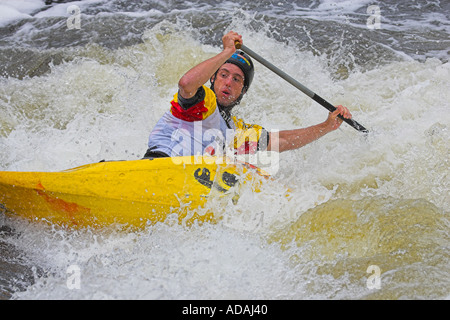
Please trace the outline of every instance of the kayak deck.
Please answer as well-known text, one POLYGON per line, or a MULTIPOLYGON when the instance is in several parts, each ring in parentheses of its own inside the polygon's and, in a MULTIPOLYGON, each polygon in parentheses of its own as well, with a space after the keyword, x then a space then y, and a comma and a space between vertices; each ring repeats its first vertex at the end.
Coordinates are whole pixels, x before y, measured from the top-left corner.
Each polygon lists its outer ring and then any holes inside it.
POLYGON ((113 224, 122 224, 130 226, 142 227, 149 223, 163 222, 170 213, 177 213, 179 222, 189 224, 196 220, 201 222, 214 221, 214 215, 210 212, 199 214, 196 209, 203 207, 213 190, 225 195, 229 189, 239 182, 252 179, 246 164, 227 163, 218 159, 192 156, 187 157, 98 162, 59 172, 0 172, 0 210, 9 215, 17 215, 32 220, 41 220, 67 227, 101 227, 113 224))

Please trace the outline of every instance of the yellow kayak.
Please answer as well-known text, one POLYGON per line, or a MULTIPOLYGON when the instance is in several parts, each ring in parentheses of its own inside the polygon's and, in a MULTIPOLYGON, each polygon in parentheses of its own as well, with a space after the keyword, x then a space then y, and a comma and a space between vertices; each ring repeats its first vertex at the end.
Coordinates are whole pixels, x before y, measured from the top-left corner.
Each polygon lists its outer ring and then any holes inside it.
POLYGON ((169 214, 177 213, 179 222, 189 224, 196 220, 200 222, 214 221, 214 214, 210 212, 198 214, 195 209, 202 208, 211 194, 226 195, 228 190, 238 184, 252 180, 255 172, 261 175, 265 175, 256 168, 244 163, 230 163, 223 158, 189 156, 173 158, 146 159, 129 161, 109 161, 90 164, 59 172, 0 172, 0 210, 9 215, 16 215, 33 220, 40 220, 67 227, 102 227, 117 223, 129 226, 142 227, 149 223, 164 221, 169 214))

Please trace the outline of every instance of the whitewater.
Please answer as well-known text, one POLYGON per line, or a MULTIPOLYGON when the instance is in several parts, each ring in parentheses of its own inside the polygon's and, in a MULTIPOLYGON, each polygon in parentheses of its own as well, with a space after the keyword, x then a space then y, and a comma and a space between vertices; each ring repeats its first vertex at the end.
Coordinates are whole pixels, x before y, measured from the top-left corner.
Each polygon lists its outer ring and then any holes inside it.
MULTIPOLYGON (((330 102, 347 106, 355 119, 370 131, 365 136, 344 123, 338 130, 298 150, 281 153, 270 169, 273 177, 256 193, 243 187, 238 202, 213 199, 206 205, 223 218, 217 223, 187 226, 177 224, 175 217, 132 233, 120 228, 69 230, 45 222, 29 221, 0 214, 0 299, 107 299, 204 300, 415 299, 448 299, 450 295, 449 183, 450 125, 449 3, 442 1, 408 1, 408 5, 390 1, 231 1, 69 1, 47 4, 43 1, 4 1, 0 1, 0 171, 57 171, 103 160, 135 160, 143 157, 151 130, 169 106, 180 77, 196 64, 220 52, 222 35, 232 29, 243 35, 244 44, 330 102)), ((328 111, 256 61, 253 85, 236 111, 236 116, 274 131, 303 127, 325 121, 328 111)))

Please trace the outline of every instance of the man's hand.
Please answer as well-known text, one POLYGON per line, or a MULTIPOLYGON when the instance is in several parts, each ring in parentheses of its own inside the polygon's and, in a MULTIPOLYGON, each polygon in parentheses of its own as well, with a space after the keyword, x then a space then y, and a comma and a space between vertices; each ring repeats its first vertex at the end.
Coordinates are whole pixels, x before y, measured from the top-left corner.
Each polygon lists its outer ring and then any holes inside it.
POLYGON ((236 42, 240 42, 238 43, 243 44, 242 36, 237 33, 238 32, 231 31, 224 35, 222 39, 224 51, 226 50, 230 50, 234 53, 236 51, 235 44, 236 42))
POLYGON ((339 128, 343 121, 344 120, 337 116, 341 115, 343 118, 347 119, 351 119, 352 116, 349 110, 345 107, 341 105, 337 105, 339 106, 336 106, 336 110, 334 112, 330 112, 326 121, 325 122, 326 125, 330 130, 331 131, 335 130, 339 128))

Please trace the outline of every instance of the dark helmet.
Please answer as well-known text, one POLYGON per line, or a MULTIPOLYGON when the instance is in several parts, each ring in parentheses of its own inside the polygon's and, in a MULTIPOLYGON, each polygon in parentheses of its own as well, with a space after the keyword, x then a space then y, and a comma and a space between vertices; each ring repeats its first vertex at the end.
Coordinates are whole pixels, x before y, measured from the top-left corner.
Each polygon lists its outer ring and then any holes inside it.
POLYGON ((244 86, 245 92, 247 91, 251 84, 254 76, 254 68, 253 63, 249 55, 248 55, 244 52, 240 50, 238 50, 225 62, 234 64, 240 68, 243 71, 244 75, 244 86))

